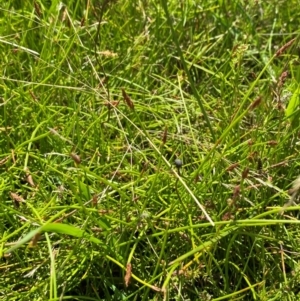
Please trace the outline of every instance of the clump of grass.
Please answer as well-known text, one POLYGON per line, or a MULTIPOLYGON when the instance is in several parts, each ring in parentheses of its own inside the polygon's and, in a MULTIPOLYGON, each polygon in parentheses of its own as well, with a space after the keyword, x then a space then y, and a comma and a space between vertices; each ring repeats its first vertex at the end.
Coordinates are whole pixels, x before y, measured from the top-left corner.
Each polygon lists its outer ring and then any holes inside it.
MULTIPOLYGON (((1 30, 0 49, 2 57, 0 141, 1 197, 0 207, 1 274, 0 289, 3 297, 12 300, 134 300, 294 300, 298 294, 299 266, 298 204, 292 202, 288 193, 292 181, 298 176, 299 132, 297 99, 299 78, 297 50, 297 11, 285 1, 276 4, 276 11, 270 3, 254 4, 240 1, 224 5, 219 2, 205 1, 200 5, 192 1, 160 5, 155 2, 105 1, 100 5, 91 1, 70 1, 65 6, 56 1, 23 1, 21 5, 14 1, 7 1, 1 9, 0 18, 7 23, 1 30), (287 95, 293 95, 293 104, 288 104, 287 95)), ((292 189, 296 200, 296 185, 292 189)))

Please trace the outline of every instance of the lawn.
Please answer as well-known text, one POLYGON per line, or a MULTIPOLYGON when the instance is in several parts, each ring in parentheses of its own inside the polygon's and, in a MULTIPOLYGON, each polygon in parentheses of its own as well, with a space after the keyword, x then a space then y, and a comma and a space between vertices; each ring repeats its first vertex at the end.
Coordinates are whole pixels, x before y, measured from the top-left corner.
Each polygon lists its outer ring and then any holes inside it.
POLYGON ((230 300, 300 300, 300 244, 298 192, 300 188, 299 168, 300 136, 299 0, 266 1, 162 0, 104 0, 60 1, 54 0, 7 0, 0 5, 1 92, 0 112, 0 300, 79 300, 196 300, 207 301, 230 300))

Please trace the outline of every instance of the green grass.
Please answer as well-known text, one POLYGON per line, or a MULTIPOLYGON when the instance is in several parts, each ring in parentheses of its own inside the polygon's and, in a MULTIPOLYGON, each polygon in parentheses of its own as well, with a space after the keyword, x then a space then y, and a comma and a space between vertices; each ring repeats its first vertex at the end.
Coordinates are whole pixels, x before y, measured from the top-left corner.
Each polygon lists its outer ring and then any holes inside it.
POLYGON ((283 0, 275 3, 256 1, 101 1, 68 1, 66 6, 57 1, 17 1, 7 0, 0 8, 1 94, 0 123, 0 300, 298 300, 300 289, 299 207, 296 202, 281 210, 289 200, 289 190, 299 174, 299 33, 299 2, 283 0), (174 163, 175 159, 181 159, 184 165, 178 169, 174 163))

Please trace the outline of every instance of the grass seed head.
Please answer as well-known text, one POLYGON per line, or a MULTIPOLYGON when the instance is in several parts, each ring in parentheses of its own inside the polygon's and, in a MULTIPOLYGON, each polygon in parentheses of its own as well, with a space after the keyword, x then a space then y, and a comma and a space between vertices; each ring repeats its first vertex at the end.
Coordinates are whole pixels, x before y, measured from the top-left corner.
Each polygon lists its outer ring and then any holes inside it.
POLYGON ((284 45, 278 50, 277 51, 275 55, 277 57, 281 55, 295 42, 296 38, 295 38, 291 40, 284 45))
POLYGON ((162 136, 162 143, 165 144, 167 140, 168 129, 166 125, 162 136))
POLYGON ((126 270, 126 274, 124 279, 125 281, 125 286, 128 287, 131 277, 132 272, 132 268, 131 263, 127 263, 126 270))
POLYGON ((225 221, 232 220, 234 217, 232 213, 230 212, 225 213, 222 217, 222 220, 225 221))
POLYGON ((22 197, 16 193, 10 192, 10 195, 12 199, 18 202, 24 202, 24 201, 23 197, 22 197))
POLYGON ((238 185, 236 186, 235 187, 233 193, 232 199, 235 200, 239 197, 240 193, 240 186, 238 185))
POLYGON ((288 71, 284 71, 280 76, 277 84, 277 88, 278 86, 279 88, 282 87, 286 80, 288 76, 288 71))
POLYGON ((81 162, 80 156, 74 153, 71 153, 70 155, 72 159, 73 159, 76 164, 80 164, 81 162))
POLYGON ((24 197, 22 197, 16 193, 10 192, 10 195, 13 200, 14 200, 16 208, 17 207, 19 207, 19 204, 25 202, 23 198, 24 197))
POLYGON ((249 172, 249 168, 247 167, 243 170, 242 175, 242 179, 246 179, 248 176, 249 172))
POLYGON ((279 143, 278 142, 274 140, 271 140, 266 143, 271 146, 275 146, 279 143))
POLYGON ((232 171, 237 167, 239 166, 239 163, 235 163, 231 165, 226 169, 227 172, 232 171))
POLYGON ((123 87, 122 89, 122 93, 125 104, 127 104, 128 107, 132 110, 134 109, 134 105, 133 102, 124 89, 123 87))
POLYGON ((250 108, 248 109, 253 110, 258 106, 259 106, 260 102, 261 104, 262 98, 260 95, 258 98, 253 101, 250 105, 250 108))
POLYGON ((36 2, 38 1, 34 1, 34 4, 35 12, 40 19, 42 15, 41 9, 38 3, 36 2))
POLYGON ((97 204, 98 202, 98 195, 96 194, 94 196, 93 194, 92 200, 92 204, 94 208, 97 204))

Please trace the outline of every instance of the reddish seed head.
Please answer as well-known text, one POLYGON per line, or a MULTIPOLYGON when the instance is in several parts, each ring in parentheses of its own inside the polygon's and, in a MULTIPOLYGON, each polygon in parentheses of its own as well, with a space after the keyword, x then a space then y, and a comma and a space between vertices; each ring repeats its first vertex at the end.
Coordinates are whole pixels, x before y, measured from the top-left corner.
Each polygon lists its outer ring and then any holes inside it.
POLYGON ((249 169, 247 166, 243 171, 242 174, 242 179, 246 179, 248 177, 249 169))
POLYGON ((97 204, 98 200, 98 196, 96 193, 94 196, 93 194, 92 201, 92 205, 95 207, 97 204))
POLYGON ((165 127, 162 138, 162 143, 165 144, 167 140, 168 129, 166 125, 165 127))
POLYGON ((75 163, 80 164, 81 162, 80 156, 74 153, 71 153, 70 155, 72 159, 73 159, 75 163))
POLYGON ((36 1, 34 1, 34 5, 35 11, 38 17, 41 17, 42 13, 41 14, 41 9, 39 5, 36 1))
POLYGON ((34 101, 38 101, 37 97, 35 95, 30 89, 29 92, 31 96, 34 100, 34 101))
POLYGON ((287 49, 295 42, 296 38, 295 38, 291 40, 284 45, 276 52, 275 56, 277 57, 284 53, 286 49, 287 49))
POLYGON ((240 163, 235 163, 231 165, 225 170, 228 172, 233 170, 240 165, 238 164, 240 163))
POLYGON ((231 212, 229 212, 225 213, 222 217, 222 220, 225 221, 232 219, 233 219, 233 216, 231 212))
POLYGON ((267 144, 271 146, 274 146, 278 144, 278 142, 274 140, 270 140, 272 141, 268 141, 267 144))
POLYGON ((233 192, 233 196, 232 197, 234 201, 239 195, 240 193, 240 186, 238 185, 236 186, 235 187, 233 192))
POLYGON ((253 110, 261 103, 262 97, 260 96, 255 100, 254 101, 251 105, 250 104, 249 110, 253 110))
POLYGON ((135 109, 134 108, 134 105, 131 99, 123 88, 122 89, 122 93, 124 100, 124 101, 131 110, 135 109))
POLYGON ((288 75, 288 71, 284 71, 284 73, 283 71, 279 78, 278 82, 278 86, 281 87, 284 83, 288 75))

